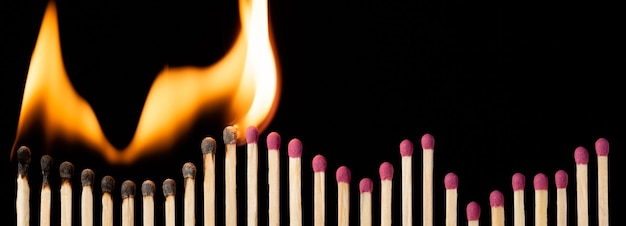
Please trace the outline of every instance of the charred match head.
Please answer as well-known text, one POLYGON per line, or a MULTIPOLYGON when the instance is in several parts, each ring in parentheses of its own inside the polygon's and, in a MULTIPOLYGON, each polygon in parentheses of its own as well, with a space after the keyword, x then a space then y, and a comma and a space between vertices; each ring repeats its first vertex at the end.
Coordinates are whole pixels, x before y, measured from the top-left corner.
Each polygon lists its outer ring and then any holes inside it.
POLYGON ((141 188, 143 196, 154 196, 154 191, 156 190, 154 181, 149 180, 145 180, 142 184, 142 188, 141 188))
POLYGON ((237 142, 237 131, 236 127, 232 126, 227 126, 223 131, 223 139, 225 144, 236 144, 237 142))
POLYGON ((194 179, 196 175, 196 169, 195 165, 191 162, 187 162, 183 165, 182 169, 182 173, 183 177, 187 179, 187 178, 194 179))
POLYGON ((113 177, 108 175, 107 175, 103 177, 101 181, 101 189, 103 193, 112 193, 114 189, 115 185, 115 181, 113 177))
POLYGON ((163 181, 163 193, 165 197, 172 196, 174 196, 176 192, 176 183, 173 179, 169 178, 163 181))
POLYGON ((53 162, 53 160, 51 156, 47 155, 43 155, 40 160, 40 164, 42 173, 42 185, 45 186, 49 186, 49 178, 53 162))
POLYGON ((136 191, 136 187, 135 183, 131 180, 126 180, 122 183, 121 188, 121 195, 122 199, 129 198, 134 198, 136 191))
POLYGON ((257 143, 258 141, 258 129, 254 126, 249 126, 246 131, 246 142, 249 143, 257 143))
POLYGON ((203 154, 208 154, 215 153, 216 147, 216 141, 214 138, 210 137, 206 137, 202 140, 201 145, 201 150, 203 154))
POLYGON ((86 169, 84 169, 81 173, 81 180, 82 186, 91 186, 93 185, 94 177, 95 176, 93 170, 92 170, 88 168, 86 169))
POLYGON ((17 151, 18 165, 18 174, 23 177, 27 176, 29 168, 29 165, 31 161, 31 149, 26 146, 20 146, 17 151))
POLYGON ((74 172, 74 167, 72 163, 68 161, 65 161, 61 163, 59 169, 61 181, 69 182, 70 181, 74 172))

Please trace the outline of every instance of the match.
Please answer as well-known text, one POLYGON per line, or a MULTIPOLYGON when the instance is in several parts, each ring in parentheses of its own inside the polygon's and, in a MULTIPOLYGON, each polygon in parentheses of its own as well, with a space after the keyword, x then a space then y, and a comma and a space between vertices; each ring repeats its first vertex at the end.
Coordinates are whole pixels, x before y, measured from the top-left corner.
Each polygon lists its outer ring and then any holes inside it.
POLYGON ((595 143, 595 148, 597 156, 597 175, 598 185, 597 189, 598 207, 597 205, 598 213, 598 226, 609 226, 609 204, 608 193, 609 195, 608 186, 608 163, 609 145, 608 141, 604 138, 598 138, 595 143))
POLYGON ((60 170, 61 185, 60 189, 61 211, 61 226, 72 226, 72 185, 71 181, 74 171, 74 167, 72 163, 67 161, 65 161, 60 164, 59 172, 60 170))
POLYGON ((201 148, 203 159, 203 170, 204 174, 203 187, 203 208, 204 226, 215 226, 215 209, 216 205, 215 198, 215 168, 216 170, 215 155, 216 147, 217 145, 215 139, 211 137, 205 137, 201 143, 201 148))
POLYGON ((319 154, 313 157, 312 163, 314 190, 314 212, 313 216, 314 226, 324 226, 326 221, 325 218, 325 182, 325 173, 327 166, 326 158, 323 155, 319 154))
POLYGON ((113 202, 112 193, 115 187, 115 181, 113 177, 109 175, 107 175, 102 178, 101 182, 102 198, 102 217, 101 215, 102 226, 113 226, 113 202))
POLYGON ((279 152, 281 141, 280 135, 276 132, 270 132, 266 138, 268 151, 267 154, 268 180, 268 195, 269 203, 268 214, 269 226, 276 226, 280 225, 280 159, 279 152))
POLYGON ((30 186, 28 180, 28 172, 31 159, 31 152, 29 148, 25 146, 20 146, 17 151, 18 164, 17 187, 16 205, 17 221, 17 225, 26 225, 26 226, 30 224, 30 186))
POLYGON ((301 185, 301 159, 303 146, 301 141, 296 138, 292 138, 288 144, 289 184, 289 200, 290 226, 302 226, 302 208, 301 185))
POLYGON ((412 164, 413 144, 409 139, 405 139, 400 142, 400 149, 402 173, 402 226, 412 226, 413 224, 412 208, 413 204, 412 189, 412 169, 413 171, 412 164))
POLYGON ((184 180, 184 209, 183 207, 184 213, 184 226, 195 226, 195 183, 196 169, 195 165, 191 162, 186 162, 182 168, 182 173, 184 180))
POLYGON ((258 167, 258 129, 254 126, 249 126, 246 131, 247 155, 247 220, 248 226, 257 226, 258 224, 258 167))
POLYGON ((162 187, 163 192, 165 200, 164 207, 165 205, 165 218, 165 226, 175 226, 176 224, 176 183, 173 179, 169 178, 164 180, 162 187))
POLYGON ((136 192, 136 187, 135 183, 131 180, 126 180, 122 183, 120 191, 122 202, 122 215, 121 226, 134 226, 134 199, 136 192))
POLYGON ((225 173, 225 211, 226 225, 237 225, 237 213, 236 180, 237 176, 236 172, 237 154, 236 156, 237 135, 237 131, 236 127, 232 126, 227 126, 223 131, 223 140, 226 147, 225 156, 225 160, 224 164, 225 168, 224 175, 225 173))
POLYGON ((360 207, 359 211, 360 215, 360 226, 372 226, 372 201, 373 181, 369 178, 364 178, 359 182, 360 200, 360 207))
POLYGON ((341 166, 336 170, 337 192, 337 226, 349 226, 350 219, 349 215, 350 209, 350 184, 351 174, 350 169, 346 166, 341 166))
POLYGON ((155 183, 151 180, 145 180, 142 184, 142 185, 141 189, 143 198, 142 199, 143 207, 142 211, 143 215, 143 226, 155 226, 154 194, 156 187, 155 183))
POLYGON ((47 155, 43 155, 40 160, 40 164, 42 172, 42 182, 40 196, 41 196, 40 201, 40 226, 51 226, 51 220, 52 190, 50 186, 50 173, 52 168, 53 160, 51 156, 47 155))
POLYGON ((81 175, 82 192, 81 195, 81 226, 93 226, 93 189, 92 187, 95 175, 92 169, 87 168, 82 170, 81 175))
POLYGON ((567 221, 568 223, 567 216, 567 195, 568 175, 566 171, 562 170, 558 170, 555 174, 556 196, 556 226, 568 226, 567 221))
POLYGON ((547 226, 548 222, 547 212, 548 210, 548 178, 545 174, 541 173, 537 173, 534 177, 533 181, 535 194, 535 226, 547 226))
POLYGON ((588 165, 589 157, 587 149, 579 145, 574 152, 574 157, 576 165, 576 173, 577 203, 577 226, 589 226, 588 205, 588 165))
POLYGON ((501 191, 497 190, 493 190, 490 194, 489 199, 490 203, 491 217, 491 225, 494 226, 504 226, 505 224, 505 219, 504 200, 504 196, 501 191))
POLYGON ((514 219, 513 226, 525 226, 525 185, 526 179, 524 174, 518 172, 518 173, 513 174, 512 179, 513 201, 513 205, 514 213, 513 215, 514 219))
POLYGON ((475 201, 472 201, 467 204, 466 209, 466 213, 468 226, 479 226, 481 209, 479 204, 475 201))
POLYGON ((434 157, 434 148, 435 142, 434 137, 430 134, 424 134, 421 139, 421 143, 423 151, 423 195, 422 203, 423 205, 422 209, 423 213, 423 226, 433 226, 433 179, 434 157))
POLYGON ((381 226, 388 226, 392 225, 392 190, 393 174, 394 172, 392 164, 389 162, 384 162, 380 165, 379 170, 381 185, 381 193, 380 208, 381 214, 380 216, 381 226))
POLYGON ((458 193, 458 176, 453 172, 448 172, 444 177, 444 185, 446 190, 445 207, 446 205, 445 216, 445 226, 455 226, 457 225, 458 193))

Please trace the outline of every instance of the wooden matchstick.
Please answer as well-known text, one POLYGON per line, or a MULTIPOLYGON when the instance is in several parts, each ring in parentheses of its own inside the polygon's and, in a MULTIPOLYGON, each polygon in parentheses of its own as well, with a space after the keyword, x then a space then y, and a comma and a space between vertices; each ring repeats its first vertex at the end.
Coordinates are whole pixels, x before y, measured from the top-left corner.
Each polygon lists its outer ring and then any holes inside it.
POLYGON ((236 171, 237 155, 236 151, 237 139, 237 131, 236 127, 232 126, 227 126, 223 131, 223 140, 226 147, 225 156, 225 172, 224 170, 225 178, 225 219, 226 225, 231 226, 237 225, 237 213, 236 180, 237 176, 236 171))
POLYGON ((412 156, 414 148, 413 144, 410 140, 406 139, 400 142, 400 149, 402 173, 402 226, 413 226, 412 205, 413 207, 412 186, 413 183, 412 178, 412 156))
POLYGON ((589 158, 587 149, 579 145, 574 152, 574 157, 576 165, 576 176, 577 198, 577 226, 589 226, 588 205, 588 164, 589 158))
POLYGON ((155 183, 151 180, 145 180, 142 184, 141 190, 142 192, 142 199, 143 207, 142 211, 143 215, 143 226, 154 226, 155 224, 154 219, 155 221, 154 208, 154 194, 156 187, 155 183))
POLYGON ((494 190, 490 193, 489 200, 490 200, 491 220, 492 226, 504 226, 505 224, 504 198, 503 193, 498 190, 494 190))
POLYGON ((246 131, 247 165, 247 220, 248 226, 258 226, 258 129, 254 126, 249 126, 246 131))
POLYGON ((289 200, 290 226, 302 226, 302 207, 301 184, 301 166, 302 146, 302 142, 296 138, 292 138, 288 144, 288 152, 289 180, 289 200))
POLYGON ((115 185, 115 181, 112 176, 106 175, 101 179, 102 201, 102 214, 101 218, 102 226, 113 226, 113 208, 114 210, 113 203, 112 192, 114 191, 115 185))
POLYGON ((350 207, 350 192, 349 188, 351 173, 347 166, 341 166, 336 170, 337 192, 338 192, 337 197, 337 203, 338 201, 337 210, 337 226, 350 226, 349 222, 350 218, 349 219, 350 207))
POLYGON ((175 209, 176 204, 175 200, 176 198, 175 193, 176 195, 176 183, 173 179, 169 178, 164 180, 162 187, 163 192, 165 200, 164 209, 165 215, 164 219, 165 223, 165 226, 175 226, 176 224, 176 207, 175 209))
POLYGON ((421 139, 421 143, 423 151, 423 201, 423 226, 433 226, 433 170, 434 146, 435 142, 434 137, 430 134, 424 134, 421 139))
POLYGON ((184 226, 195 226, 195 183, 196 169, 195 165, 191 162, 186 162, 182 168, 182 173, 184 180, 184 209, 183 207, 184 215, 184 226))
POLYGON ((134 226, 134 199, 136 192, 136 187, 135 183, 131 180, 125 180, 122 184, 120 189, 122 202, 122 207, 121 205, 122 213, 122 217, 121 222, 122 220, 122 226, 134 226))
POLYGON ((448 172, 444 177, 444 184, 446 191, 446 210, 445 214, 446 214, 445 218, 446 226, 456 226, 458 221, 457 222, 458 188, 458 176, 453 172, 448 172))
POLYGON ((72 226, 72 185, 71 181, 74 171, 74 167, 72 163, 65 161, 60 164, 60 171, 61 185, 60 189, 61 211, 61 226, 72 226))
POLYGON ((548 179, 546 175, 542 173, 539 173, 534 176, 533 184, 534 182, 535 198, 535 226, 547 226, 547 222, 548 220, 547 216, 548 206, 548 179))
POLYGON ((40 196, 41 196, 40 201, 40 226, 51 226, 51 206, 52 190, 50 186, 50 174, 53 164, 53 160, 51 156, 47 155, 43 155, 40 160, 40 164, 42 171, 42 182, 40 196))
POLYGON ((279 151, 281 140, 280 135, 276 132, 272 132, 267 135, 268 161, 268 202, 268 216, 269 226, 276 226, 280 225, 280 160, 279 151))
POLYGON ((369 178, 364 178, 359 182, 360 200, 360 226, 372 226, 372 199, 373 181, 369 178))
POLYGON ((481 212, 481 209, 479 204, 475 201, 470 201, 466 207, 466 214, 467 218, 468 226, 479 226, 479 220, 481 212))
POLYGON ((567 226, 567 196, 568 174, 563 170, 559 170, 555 173, 556 195, 556 226, 567 226))
POLYGON ((393 176, 394 170, 392 164, 389 162, 383 162, 379 167, 379 172, 381 184, 381 188, 380 213, 380 226, 392 226, 392 188, 393 176))
POLYGON ((525 226, 525 205, 524 201, 525 191, 525 175, 519 172, 512 175, 512 181, 513 198, 514 220, 514 226, 525 226))
POLYGON ((609 144, 607 139, 603 138, 598 138, 595 143, 595 148, 597 156, 597 174, 598 186, 597 190, 598 204, 598 226, 609 226, 609 217, 608 180, 608 164, 609 144))
POLYGON ((213 137, 205 137, 201 143, 201 148, 203 159, 203 170, 204 174, 203 187, 203 208, 204 226, 215 226, 215 206, 216 208, 215 199, 215 173, 216 165, 215 161, 216 141, 213 137))
POLYGON ((325 226, 325 173, 327 167, 327 163, 325 157, 320 154, 314 156, 312 162, 312 166, 314 179, 314 220, 314 226, 325 226))
POLYGON ((18 164, 17 177, 17 185, 16 206, 17 220, 16 218, 17 225, 22 226, 28 226, 30 223, 30 187, 28 179, 28 173, 29 167, 31 160, 31 153, 30 148, 24 146, 20 146, 17 151, 18 164))
POLYGON ((92 226, 93 224, 93 182, 95 176, 93 170, 87 168, 82 170, 81 175, 82 192, 81 195, 81 226, 92 226))

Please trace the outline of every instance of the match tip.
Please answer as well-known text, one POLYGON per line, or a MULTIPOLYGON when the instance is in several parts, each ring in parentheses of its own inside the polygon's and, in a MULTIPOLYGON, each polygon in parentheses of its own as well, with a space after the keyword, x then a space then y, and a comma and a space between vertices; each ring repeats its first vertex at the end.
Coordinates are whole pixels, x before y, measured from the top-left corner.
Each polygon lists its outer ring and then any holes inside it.
POLYGON ((163 181, 163 193, 165 197, 175 195, 176 191, 176 184, 174 180, 170 178, 167 179, 163 181))
POLYGON ((555 174, 555 183, 557 188, 566 188, 568 183, 568 175, 566 171, 562 170, 558 170, 555 174))
POLYGON ((444 177, 444 184, 446 189, 457 189, 458 187, 458 177, 455 173, 451 172, 448 172, 444 177))
POLYGON ((609 150, 609 144, 607 139, 603 138, 599 138, 595 143, 595 147, 596 153, 598 156, 608 156, 609 150))
POLYGON ((28 173, 29 166, 31 159, 31 149, 26 146, 20 146, 17 151, 18 165, 18 174, 23 175, 27 175, 28 173))
POLYGON ((337 169, 336 174, 336 178, 337 182, 342 182, 349 183, 351 178, 351 173, 348 167, 346 166, 341 166, 337 169))
POLYGON ((210 137, 206 137, 202 140, 201 145, 201 150, 203 154, 207 154, 214 153, 216 149, 216 141, 214 138, 210 137))
POLYGON ((480 206, 477 202, 473 201, 472 201, 467 205, 466 210, 467 220, 470 221, 472 221, 479 220, 480 214, 481 211, 480 206))
POLYGON ((65 161, 61 163, 59 168, 60 176, 61 179, 67 180, 71 179, 72 176, 74 172, 74 167, 72 163, 68 161, 65 161))
POLYGON ((53 160, 51 156, 47 155, 43 155, 40 160, 40 164, 42 172, 42 174, 46 176, 49 175, 50 172, 53 164, 53 160))
POLYGON ((541 173, 537 173, 539 174, 536 174, 533 181, 535 190, 547 190, 548 188, 548 178, 545 174, 541 173))
POLYGON ((258 141, 258 129, 254 126, 249 126, 246 131, 246 139, 247 143, 257 143, 258 141))
POLYGON ((292 158, 300 158, 302 154, 302 143, 299 139, 295 138, 292 138, 288 144, 288 156, 292 158))
POLYGON ((581 146, 579 146, 575 149, 574 156, 576 164, 588 164, 589 157, 587 149, 581 146))
POLYGON ((512 187, 514 191, 523 190, 524 190, 525 186, 525 175, 521 173, 518 172, 518 173, 513 174, 512 179, 512 187))
POLYGON ((95 176, 94 171, 88 168, 85 168, 81 173, 81 180, 82 186, 92 186, 93 184, 94 178, 95 176))
POLYGON ((491 207, 497 207, 504 206, 504 198, 503 193, 498 190, 493 190, 490 194, 489 198, 491 207))
POLYGON ((279 150, 280 145, 281 141, 281 137, 280 137, 279 133, 275 132, 270 132, 272 133, 269 133, 266 139, 267 145, 268 150, 279 150))
POLYGON ((101 181, 101 188, 102 192, 111 193, 114 189, 115 185, 115 181, 113 177, 108 175, 107 175, 103 177, 101 181))
POLYGON ((236 144, 237 142, 237 128, 233 126, 227 126, 223 131, 223 139, 225 144, 236 144))
POLYGON ((135 195, 136 190, 136 186, 134 182, 131 180, 126 180, 122 183, 121 188, 121 195, 122 199, 127 198, 133 198, 135 195))
POLYGON ((400 147, 400 152, 401 156, 412 156, 413 150, 414 149, 413 144, 410 140, 406 139, 402 141, 401 140, 400 147))
POLYGON ((324 156, 320 154, 319 154, 315 156, 314 157, 312 161, 312 167, 314 172, 322 172, 326 171, 327 165, 327 164, 326 160, 324 156))
POLYGON ((359 188, 361 193, 368 192, 372 192, 373 188, 373 181, 369 178, 363 178, 359 183, 359 188))
POLYGON ((379 172, 381 180, 392 180, 394 171, 392 164, 389 162, 384 162, 380 165, 379 170, 379 172))
POLYGON ((196 174, 196 169, 195 165, 191 162, 187 162, 183 165, 182 169, 182 173, 184 178, 191 178, 191 179, 195 178, 196 174))
POLYGON ((422 148, 425 149, 434 149, 434 146, 435 142, 434 137, 430 134, 427 133, 423 135, 421 139, 422 148))
POLYGON ((149 180, 145 180, 142 184, 142 188, 141 188, 143 196, 154 196, 154 193, 156 189, 155 184, 153 181, 149 180))

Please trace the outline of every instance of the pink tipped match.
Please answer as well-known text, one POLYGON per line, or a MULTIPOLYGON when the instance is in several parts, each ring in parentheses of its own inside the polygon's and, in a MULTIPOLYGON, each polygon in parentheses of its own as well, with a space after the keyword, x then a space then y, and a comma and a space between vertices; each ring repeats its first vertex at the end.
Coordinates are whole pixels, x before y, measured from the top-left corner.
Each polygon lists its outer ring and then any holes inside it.
POLYGON ((481 210, 479 205, 477 202, 473 201, 467 205, 466 210, 467 220, 470 221, 474 221, 479 220, 481 210))
POLYGON ((426 133, 428 134, 424 134, 421 139, 422 148, 425 149, 434 149, 434 146, 435 142, 434 137, 430 134, 426 133))
POLYGON ((246 139, 247 143, 257 143, 258 141, 258 129, 254 126, 249 126, 246 131, 246 139))
POLYGON ((320 154, 319 154, 315 156, 312 161, 312 167, 314 172, 322 172, 326 171, 327 165, 327 164, 326 160, 324 156, 320 154))
POLYGON ((539 173, 535 175, 533 183, 534 183, 534 189, 537 190, 547 190, 548 188, 548 178, 545 174, 541 173, 539 173))
POLYGON ((491 207, 497 207, 504 206, 504 197, 502 193, 498 190, 495 190, 491 192, 489 198, 491 207))
POLYGON ((589 155, 587 149, 581 146, 580 146, 575 149, 575 151, 574 156, 576 164, 588 164, 589 159, 589 155))
POLYGON ((340 182, 349 183, 351 178, 351 173, 348 167, 346 166, 341 166, 337 169, 336 174, 336 178, 337 182, 340 182))
POLYGON ((288 147, 288 156, 292 158, 300 158, 302 154, 302 143, 299 139, 295 138, 294 138, 289 142, 288 147))
POLYGON ((413 148, 413 144, 410 140, 406 139, 400 143, 400 152, 401 156, 411 156, 413 152, 414 146, 413 148))
POLYGON ((382 181, 383 180, 392 180, 393 175, 394 171, 392 164, 389 162, 384 162, 380 165, 379 169, 379 173, 382 181))
POLYGON ((512 187, 514 191, 523 190, 524 190, 525 186, 525 176, 521 173, 515 173, 512 177, 512 187))
POLYGON ((281 139, 280 135, 276 132, 272 132, 268 134, 267 139, 267 144, 268 150, 279 150, 281 139))
POLYGON ((361 193, 368 192, 372 192, 373 188, 373 181, 369 178, 362 178, 359 184, 359 188, 361 193))
POLYGON ((555 183, 557 188, 566 188, 568 183, 568 174, 563 170, 558 170, 555 174, 555 183))
POLYGON ((455 173, 451 172, 450 172, 446 174, 444 178, 444 184, 446 189, 457 189, 458 187, 458 177, 455 173))
POLYGON ((595 143, 596 154, 599 156, 608 156, 609 150, 609 144, 606 138, 599 138, 595 143))

